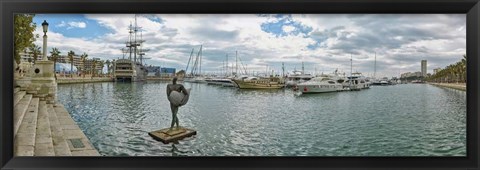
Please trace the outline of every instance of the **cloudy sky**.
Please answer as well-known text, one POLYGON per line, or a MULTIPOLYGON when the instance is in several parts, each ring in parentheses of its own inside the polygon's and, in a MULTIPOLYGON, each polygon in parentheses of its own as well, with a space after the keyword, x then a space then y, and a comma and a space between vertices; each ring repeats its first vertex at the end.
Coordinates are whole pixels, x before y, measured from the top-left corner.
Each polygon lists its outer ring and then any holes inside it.
MULTIPOLYGON (((148 57, 147 64, 185 69, 193 48, 196 53, 203 44, 202 70, 206 72, 221 72, 227 54, 230 65, 235 61, 235 51, 238 51, 238 56, 248 71, 263 72, 267 69, 281 71, 281 63, 284 62, 287 71, 300 70, 304 61, 306 72, 315 73, 339 71, 350 73, 350 58, 353 57, 353 71, 358 71, 368 76, 373 76, 375 55, 377 63, 377 76, 399 76, 400 73, 420 71, 420 61, 424 59, 428 60, 428 73, 432 72, 433 68, 444 67, 461 59, 466 52, 466 16, 462 14, 435 15, 431 14, 410 14, 406 15, 392 14, 364 14, 311 14, 305 15, 237 14, 233 15, 217 14, 195 14, 187 15, 161 14, 157 15, 147 14, 137 14, 138 25, 142 27, 143 38, 146 42, 142 48, 151 49, 144 57, 148 57)), ((122 51, 128 38, 128 26, 135 21, 135 15, 119 14, 98 14, 92 15, 70 14, 66 15, 50 14, 37 14, 33 20, 37 25, 36 34, 43 35, 41 24, 45 19, 50 24, 48 35, 48 49, 56 47, 64 54, 71 50, 77 54, 88 53, 90 58, 115 59, 123 57, 122 51)), ((40 37, 35 43, 43 44, 40 37)))

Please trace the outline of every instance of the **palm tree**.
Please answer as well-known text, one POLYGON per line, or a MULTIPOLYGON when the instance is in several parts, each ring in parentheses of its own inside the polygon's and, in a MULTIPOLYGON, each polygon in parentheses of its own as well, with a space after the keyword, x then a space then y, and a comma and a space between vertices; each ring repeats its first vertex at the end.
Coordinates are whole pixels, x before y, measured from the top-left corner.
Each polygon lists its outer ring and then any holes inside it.
POLYGON ((96 60, 92 60, 93 64, 92 62, 92 69, 91 67, 92 73, 92 79, 95 75, 95 71, 97 62, 96 60))
POLYGON ((69 60, 71 64, 71 73, 70 71, 71 77, 73 77, 73 73, 72 75, 73 71, 73 62, 74 58, 73 58, 75 54, 72 50, 68 52, 68 54, 69 60))
POLYGON ((100 70, 96 70, 98 74, 99 72, 102 73, 103 73, 103 68, 105 64, 105 62, 103 61, 99 61, 98 63, 100 67, 101 65, 100 70))
POLYGON ((37 61, 38 57, 41 53, 40 49, 41 49, 40 47, 35 44, 32 44, 29 48, 30 54, 33 55, 33 63, 35 63, 37 61))
POLYGON ((89 54, 84 53, 81 57, 82 65, 82 74, 84 79, 85 77, 85 75, 87 71, 86 71, 85 67, 85 63, 87 59, 88 55, 89 54))
POLYGON ((85 69, 85 60, 87 59, 88 55, 87 53, 83 53, 80 57, 80 59, 82 62, 82 74, 84 79, 85 77, 85 72, 87 72, 85 69))
POLYGON ((110 60, 106 60, 107 68, 107 75, 110 75, 110 64, 111 64, 110 60))
POLYGON ((462 71, 462 82, 465 83, 466 83, 466 59, 467 59, 466 55, 463 55, 463 57, 461 61, 462 71))
POLYGON ((56 48, 52 48, 52 51, 50 52, 51 54, 51 59, 53 60, 54 64, 54 75, 55 79, 57 79, 56 72, 56 62, 58 58, 60 53, 62 53, 56 48))

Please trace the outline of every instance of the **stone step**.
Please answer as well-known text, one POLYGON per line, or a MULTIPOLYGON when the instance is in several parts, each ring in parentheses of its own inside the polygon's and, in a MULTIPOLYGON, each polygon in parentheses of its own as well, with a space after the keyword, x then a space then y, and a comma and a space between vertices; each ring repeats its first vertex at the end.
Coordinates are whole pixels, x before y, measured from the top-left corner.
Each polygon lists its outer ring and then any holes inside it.
POLYGON ((18 87, 14 88, 14 94, 20 91, 20 89, 21 88, 18 87))
POLYGON ((47 107, 46 101, 40 101, 37 122, 37 126, 35 139, 34 152, 34 156, 53 156, 55 155, 53 147, 53 143, 51 131, 50 124, 48 116, 47 107))
POLYGON ((55 156, 72 156, 72 154, 70 150, 67 142, 65 138, 64 139, 64 134, 62 128, 58 119, 53 105, 48 103, 47 107, 48 115, 49 118, 51 131, 52 135, 53 145, 55 156))
POLYGON ((15 93, 14 94, 14 106, 18 104, 17 103, 26 95, 26 92, 24 91, 19 91, 15 93))
POLYGON ((62 104, 57 103, 54 109, 61 126, 64 134, 64 138, 65 138, 72 154, 72 156, 100 156, 100 155, 90 142, 89 140, 83 132, 72 118, 68 112, 62 104))
POLYGON ((16 135, 24 117, 27 111, 29 106, 32 99, 32 95, 28 94, 27 93, 14 107, 14 135, 16 135))
POLYGON ((14 145, 14 155, 17 156, 34 156, 34 149, 36 132, 38 112, 39 100, 39 98, 32 98, 31 102, 30 103, 18 130, 18 132, 15 136, 14 145))

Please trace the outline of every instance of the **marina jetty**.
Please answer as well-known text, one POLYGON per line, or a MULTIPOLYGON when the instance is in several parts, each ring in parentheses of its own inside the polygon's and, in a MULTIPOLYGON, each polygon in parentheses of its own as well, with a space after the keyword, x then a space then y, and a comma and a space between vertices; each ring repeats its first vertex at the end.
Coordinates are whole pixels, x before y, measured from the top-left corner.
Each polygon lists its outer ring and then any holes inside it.
POLYGON ((466 83, 427 83, 429 84, 437 86, 442 87, 450 88, 459 90, 466 91, 466 83))
POLYGON ((80 77, 72 77, 74 78, 68 77, 58 77, 56 81, 57 81, 57 84, 70 84, 83 83, 87 83, 104 82, 113 82, 114 80, 113 78, 107 77, 92 77, 94 78, 88 77, 84 78, 80 77))
POLYGON ((14 85, 14 153, 15 156, 100 156, 99 152, 95 149, 89 140, 67 111, 64 106, 56 101, 57 83, 53 73, 53 61, 44 60, 37 62, 31 72, 26 76, 21 77, 15 74, 14 85))

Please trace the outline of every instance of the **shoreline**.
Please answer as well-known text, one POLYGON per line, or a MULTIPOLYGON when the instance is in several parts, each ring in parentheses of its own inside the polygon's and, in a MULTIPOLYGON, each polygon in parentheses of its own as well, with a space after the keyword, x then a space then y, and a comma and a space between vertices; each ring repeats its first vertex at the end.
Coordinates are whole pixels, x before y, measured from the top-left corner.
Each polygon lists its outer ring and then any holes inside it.
POLYGON ((113 82, 113 79, 108 77, 97 77, 92 79, 90 78, 80 78, 76 77, 78 78, 57 78, 57 84, 70 84, 87 83, 105 82, 113 82))
POLYGON ((464 83, 428 83, 428 84, 436 86, 448 88, 464 91, 466 91, 466 84, 464 83))

